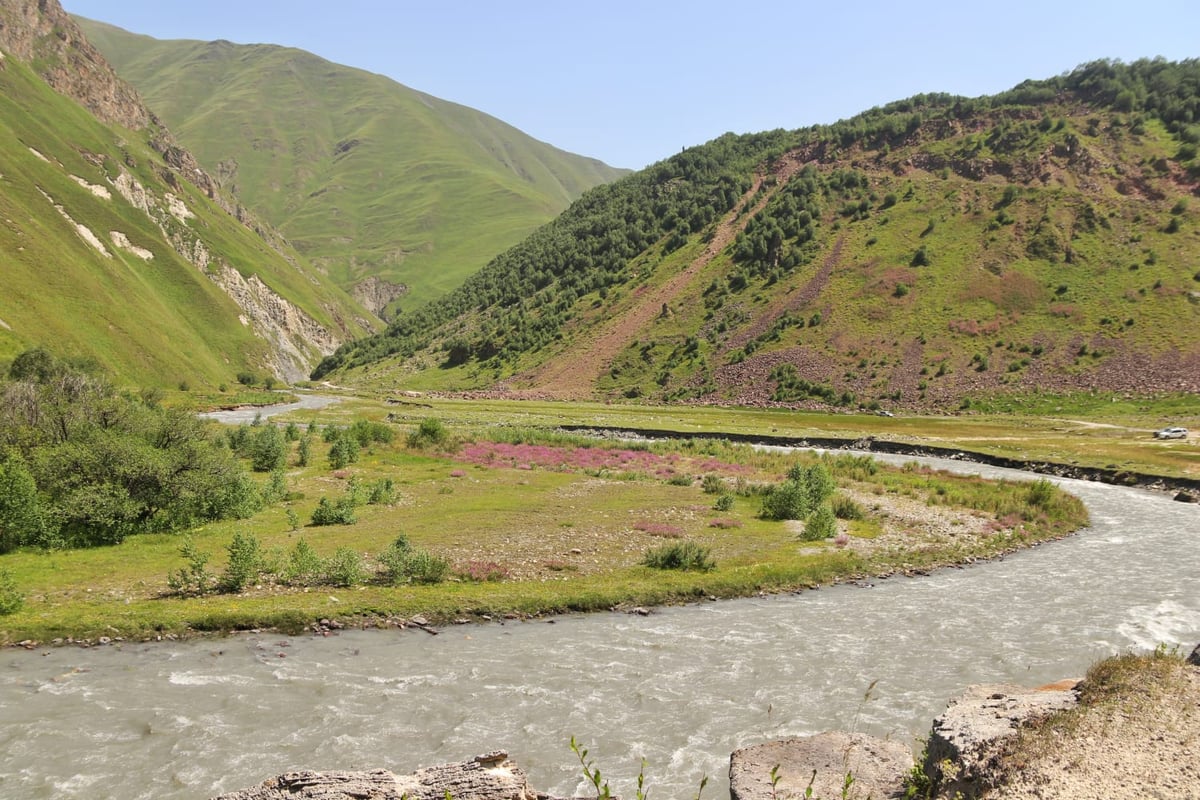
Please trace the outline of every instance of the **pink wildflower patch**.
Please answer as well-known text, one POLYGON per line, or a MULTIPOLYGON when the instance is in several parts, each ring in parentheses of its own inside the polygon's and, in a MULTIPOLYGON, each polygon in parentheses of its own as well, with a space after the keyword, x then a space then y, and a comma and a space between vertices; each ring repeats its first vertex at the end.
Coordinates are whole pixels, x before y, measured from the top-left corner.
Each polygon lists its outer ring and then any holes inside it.
POLYGON ((332 477, 343 480, 349 476, 349 470, 336 470, 331 473, 332 477))
POLYGON ((461 478, 466 476, 466 471, 461 469, 456 469, 450 472, 450 477, 455 478, 461 478))
POLYGON ((838 533, 833 540, 834 546, 840 549, 847 546, 850 540, 849 534, 843 531, 838 533))
POLYGON ((728 529, 741 528, 743 523, 739 520, 733 519, 714 519, 709 522, 709 527, 712 527, 720 529, 728 529))

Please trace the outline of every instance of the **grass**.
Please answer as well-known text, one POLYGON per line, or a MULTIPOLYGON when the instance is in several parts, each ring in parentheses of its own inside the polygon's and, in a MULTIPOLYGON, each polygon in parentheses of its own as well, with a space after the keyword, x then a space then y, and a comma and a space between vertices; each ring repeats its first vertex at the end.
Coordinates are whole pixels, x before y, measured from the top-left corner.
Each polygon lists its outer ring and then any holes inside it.
MULTIPOLYGON (((759 519, 756 496, 738 496, 731 509, 717 513, 697 480, 687 487, 665 481, 654 472, 668 466, 674 474, 715 474, 761 482, 777 481, 796 459, 713 442, 703 446, 658 443, 644 450, 612 449, 616 462, 633 451, 645 462, 642 471, 613 473, 595 465, 602 445, 549 432, 537 448, 562 455, 525 468, 506 460, 480 463, 453 445, 444 452, 411 451, 403 441, 369 447, 354 466, 332 473, 325 462, 327 446, 317 438, 309 468, 288 468, 289 500, 243 521, 206 525, 189 534, 197 549, 210 555, 209 571, 221 574, 234 535, 255 536, 267 556, 281 562, 301 538, 325 559, 344 547, 364 555, 370 569, 401 533, 416 548, 450 560, 452 572, 472 575, 482 563, 505 580, 452 580, 434 585, 388 586, 383 579, 351 588, 292 589, 262 578, 241 594, 180 598, 168 592, 167 574, 183 566, 179 536, 138 535, 117 547, 47 553, 20 551, 0 556, 0 566, 27 598, 22 610, 0 619, 0 642, 108 637, 149 638, 202 631, 268 627, 293 630, 321 617, 376 620, 422 614, 436 621, 504 614, 539 614, 606 609, 623 604, 657 604, 798 589, 859 575, 928 566, 992 554, 1023 544, 1010 529, 980 538, 972 547, 938 547, 915 537, 910 558, 894 551, 866 556, 822 542, 801 546, 792 527, 759 519), (343 496, 352 477, 365 486, 387 476, 395 482, 395 504, 359 506, 356 524, 293 528, 289 516, 307 521, 320 499, 343 496), (710 554, 717 567, 709 571, 660 571, 640 564, 648 550, 665 544, 660 531, 668 529, 710 554)), ((971 502, 1009 513, 1028 488, 927 473, 878 470, 879 491, 933 498, 940 486, 971 502)), ((1059 535, 1084 521, 1082 508, 1074 505, 1055 521, 1033 513, 1028 541, 1059 535)), ((875 537, 886 524, 870 515, 849 530, 854 537, 875 537)), ((830 466, 843 482, 856 485, 859 463, 849 459, 830 466)))
POLYGON ((122 384, 173 388, 185 383, 198 389, 233 383, 239 370, 265 373, 269 347, 238 319, 243 312, 206 273, 182 257, 168 241, 158 222, 123 199, 112 184, 122 172, 131 174, 160 205, 168 191, 182 200, 196 216, 184 223, 166 214, 160 225, 191 248, 194 241, 213 256, 213 264, 227 263, 244 275, 257 274, 266 285, 319 322, 342 335, 365 332, 356 321, 340 329, 337 319, 354 320, 367 317, 357 304, 325 278, 309 271, 295 251, 276 252, 253 232, 222 211, 185 180, 172 187, 161 177, 162 158, 149 147, 147 131, 132 132, 102 125, 76 103, 54 92, 16 59, 7 59, 0 75, 0 156, 5 164, 0 201, 0 249, 5 253, 5 289, 0 300, 0 362, 40 343, 64 358, 91 358, 122 384), (92 247, 54 207, 47 196, 78 224, 87 227, 106 247, 108 258, 92 247), (147 262, 114 245, 113 230, 154 254, 147 262), (78 184, 72 176, 110 192, 106 200, 78 184))
POLYGON ((622 172, 595 160, 558 151, 485 114, 420 93, 384 77, 328 62, 303 51, 278 46, 155 40, 100 23, 79 20, 89 37, 209 170, 221 175, 221 164, 237 164, 226 177, 243 200, 346 289, 369 275, 408 287, 400 305, 409 310, 451 290, 498 253, 520 241, 590 187, 617 178, 622 172))
POLYGON ((1170 396, 1122 402, 1075 395, 1045 401, 1058 413, 1047 417, 1030 414, 900 415, 894 417, 781 409, 731 408, 700 406, 662 406, 645 403, 581 403, 425 397, 388 403, 385 395, 357 397, 316 412, 297 413, 295 419, 305 422, 315 418, 346 422, 356 415, 391 416, 398 422, 415 424, 427 417, 436 415, 455 430, 472 430, 495 423, 502 432, 565 425, 672 431, 684 436, 726 434, 791 438, 834 438, 852 441, 867 437, 922 446, 945 447, 1032 462, 1047 462, 1177 477, 1200 478, 1200 449, 1194 441, 1156 441, 1151 433, 1169 422, 1200 430, 1200 407, 1192 396, 1170 396))

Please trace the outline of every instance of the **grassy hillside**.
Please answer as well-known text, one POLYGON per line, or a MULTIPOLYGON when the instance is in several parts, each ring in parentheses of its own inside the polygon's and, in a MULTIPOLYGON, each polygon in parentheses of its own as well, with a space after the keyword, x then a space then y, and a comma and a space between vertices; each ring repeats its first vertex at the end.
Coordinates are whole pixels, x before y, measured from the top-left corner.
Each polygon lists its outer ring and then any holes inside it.
POLYGON ((585 190, 624 174, 601 162, 556 150, 485 114, 417 92, 382 76, 330 63, 307 52, 270 45, 236 45, 229 42, 159 41, 101 23, 78 19, 90 39, 140 92, 202 164, 346 289, 373 275, 410 288, 399 304, 409 310, 451 290, 494 256, 555 216, 585 190))
POLYGON ((1200 61, 1097 63, 1053 80, 1027 83, 996 97, 969 99, 938 95, 911 98, 833 125, 714 140, 589 194, 552 223, 490 264, 459 291, 424 312, 395 322, 385 334, 341 348, 316 373, 351 369, 342 379, 385 387, 515 390, 559 397, 599 396, 860 407, 952 405, 1005 392, 1103 390, 1119 392, 1200 391, 1200 158, 1200 61))
POLYGON ((197 387, 233 381, 238 371, 269 372, 286 362, 292 371, 320 356, 317 346, 300 336, 267 342, 260 327, 215 281, 259 278, 263 298, 287 298, 279 307, 342 340, 365 331, 366 312, 335 286, 311 279, 296 267, 303 264, 292 252, 291 261, 214 204, 193 185, 179 179, 147 143, 154 130, 132 131, 104 126, 80 105, 56 93, 14 57, 0 59, 0 248, 4 265, 4 290, 0 294, 0 363, 31 346, 43 345, 63 357, 94 359, 123 382, 174 387, 183 381, 197 387))

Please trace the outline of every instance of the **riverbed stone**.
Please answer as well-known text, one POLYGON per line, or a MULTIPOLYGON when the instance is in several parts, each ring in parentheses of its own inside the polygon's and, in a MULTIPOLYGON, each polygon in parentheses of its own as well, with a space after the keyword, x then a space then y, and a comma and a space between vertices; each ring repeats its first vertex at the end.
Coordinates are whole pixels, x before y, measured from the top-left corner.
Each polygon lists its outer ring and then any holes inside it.
POLYGON ((861 734, 833 731, 814 735, 769 742, 737 750, 731 756, 729 774, 732 800, 774 800, 778 798, 804 798, 811 780, 813 798, 853 797, 882 799, 904 797, 904 778, 913 765, 913 753, 902 743, 861 734), (776 787, 771 785, 771 770, 778 766, 776 787), (847 773, 853 776, 853 782, 843 795, 847 773))
POLYGON ((420 769, 410 774, 397 774, 385 769, 350 772, 335 771, 321 772, 307 770, 288 772, 267 780, 258 786, 218 796, 214 800, 377 800, 444 800, 448 796, 458 800, 537 800, 537 794, 529 787, 525 773, 500 750, 461 763, 440 765, 420 769))
POLYGON ((971 686, 961 695, 951 701, 943 714, 935 719, 928 742, 924 769, 937 791, 936 797, 977 797, 984 791, 993 787, 999 778, 998 766, 1006 745, 1021 729, 1056 711, 1072 708, 1078 703, 1077 681, 1072 680, 1035 689, 1006 684, 971 686))

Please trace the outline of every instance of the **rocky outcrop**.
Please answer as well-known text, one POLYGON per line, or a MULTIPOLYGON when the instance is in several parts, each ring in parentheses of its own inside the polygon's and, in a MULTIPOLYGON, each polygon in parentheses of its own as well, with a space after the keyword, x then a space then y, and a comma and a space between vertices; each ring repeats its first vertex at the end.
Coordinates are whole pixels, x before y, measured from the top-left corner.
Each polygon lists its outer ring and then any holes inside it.
POLYGON ((897 742, 864 735, 835 731, 815 735, 765 743, 735 751, 731 756, 729 777, 732 800, 775 800, 779 798, 803 798, 811 785, 811 796, 821 798, 850 797, 879 799, 904 797, 904 779, 914 762, 909 747, 897 742), (777 781, 773 786, 771 773, 775 768, 777 781))
POLYGON ((976 797, 1003 780, 1001 761, 1005 747, 1023 728, 1034 724, 1054 712, 1074 707, 1078 704, 1077 681, 1065 681, 1036 689, 1007 685, 979 685, 970 687, 959 697, 951 701, 945 712, 935 720, 927 746, 924 771, 933 783, 939 797, 976 797))
POLYGON ((382 313, 389 304, 408 292, 408 286, 401 284, 392 283, 376 276, 369 276, 354 285, 351 291, 352 296, 362 305, 373 313, 382 317, 382 313))
POLYGON ((139 130, 159 122, 146 107, 137 91, 117 76, 103 56, 87 40, 72 18, 54 0, 6 0, 0 10, 0 48, 27 63, 36 63, 44 80, 58 92, 76 100, 103 122, 139 130))
POLYGON ((273 291, 256 276, 244 277, 234 268, 226 264, 217 272, 210 273, 211 278, 243 309, 245 322, 253 326, 257 334, 272 345, 275 374, 290 382, 305 379, 313 361, 307 348, 312 347, 325 356, 333 352, 341 342, 329 330, 290 302, 273 291))
POLYGON ((367 797, 373 800, 444 800, 447 796, 459 800, 535 800, 539 796, 530 789, 525 773, 508 759, 506 752, 496 751, 461 763, 428 767, 407 775, 398 775, 383 769, 359 772, 323 772, 305 771, 289 772, 266 781, 256 787, 222 795, 213 800, 362 800, 367 797))

